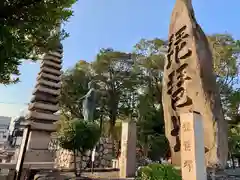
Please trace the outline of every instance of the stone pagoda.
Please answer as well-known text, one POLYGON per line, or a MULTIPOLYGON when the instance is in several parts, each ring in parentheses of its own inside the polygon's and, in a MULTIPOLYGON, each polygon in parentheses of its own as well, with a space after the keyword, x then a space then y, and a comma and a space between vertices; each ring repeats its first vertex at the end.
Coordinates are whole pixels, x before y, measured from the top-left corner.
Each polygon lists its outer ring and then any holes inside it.
POLYGON ((40 72, 37 78, 37 83, 35 87, 33 92, 33 96, 29 105, 29 112, 26 117, 26 127, 23 134, 23 138, 16 166, 16 170, 20 172, 22 168, 26 168, 26 163, 28 167, 36 169, 51 169, 54 167, 54 163, 55 153, 48 150, 49 143, 51 139, 51 133, 56 131, 56 127, 55 122, 59 120, 59 115, 55 113, 59 110, 58 104, 58 100, 60 93, 61 81, 61 68, 63 48, 61 44, 57 47, 56 51, 45 54, 40 67, 40 72))

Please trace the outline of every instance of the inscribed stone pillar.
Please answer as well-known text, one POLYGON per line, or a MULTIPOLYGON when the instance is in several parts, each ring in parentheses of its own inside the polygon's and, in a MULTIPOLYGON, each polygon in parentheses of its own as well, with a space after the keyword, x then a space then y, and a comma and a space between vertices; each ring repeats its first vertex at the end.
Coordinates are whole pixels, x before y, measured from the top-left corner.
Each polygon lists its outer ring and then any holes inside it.
POLYGON ((205 180, 207 179, 206 172, 206 168, 204 160, 204 144, 203 133, 202 118, 200 114, 193 112, 195 113, 188 113, 180 114, 181 124, 181 140, 182 144, 181 149, 181 165, 182 179, 185 180, 205 180))
POLYGON ((163 85, 163 102, 165 125, 165 132, 170 144, 172 157, 172 163, 179 166, 181 161, 180 150, 181 145, 180 140, 180 126, 181 120, 179 117, 180 113, 197 111, 201 113, 203 119, 205 154, 205 158, 207 166, 218 165, 225 166, 228 154, 227 131, 227 124, 224 119, 218 89, 216 83, 216 78, 213 72, 213 65, 212 56, 206 36, 196 21, 193 10, 191 0, 176 0, 176 3, 172 13, 171 21, 169 29, 169 42, 167 56, 164 70, 163 85))
POLYGON ((124 121, 126 122, 122 122, 122 127, 121 146, 121 154, 119 163, 120 173, 120 178, 134 177, 135 176, 136 166, 136 123, 131 121, 131 122, 124 121))

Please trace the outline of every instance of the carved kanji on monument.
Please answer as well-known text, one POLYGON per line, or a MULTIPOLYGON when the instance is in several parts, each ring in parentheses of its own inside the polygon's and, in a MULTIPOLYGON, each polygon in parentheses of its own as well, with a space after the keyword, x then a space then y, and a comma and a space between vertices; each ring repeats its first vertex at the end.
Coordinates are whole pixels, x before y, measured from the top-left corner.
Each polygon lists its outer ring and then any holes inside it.
POLYGON ((212 57, 206 36, 196 21, 194 15, 191 0, 177 0, 172 14, 169 32, 169 42, 167 55, 164 72, 163 91, 163 103, 166 135, 169 141, 171 147, 172 159, 172 164, 180 165, 181 160, 180 153, 181 146, 180 137, 180 125, 181 121, 179 117, 180 113, 197 111, 200 112, 203 118, 205 151, 206 163, 209 166, 218 164, 219 165, 224 166, 226 163, 228 151, 227 138, 227 124, 223 116, 219 93, 216 83, 216 79, 213 71, 213 67, 212 57))

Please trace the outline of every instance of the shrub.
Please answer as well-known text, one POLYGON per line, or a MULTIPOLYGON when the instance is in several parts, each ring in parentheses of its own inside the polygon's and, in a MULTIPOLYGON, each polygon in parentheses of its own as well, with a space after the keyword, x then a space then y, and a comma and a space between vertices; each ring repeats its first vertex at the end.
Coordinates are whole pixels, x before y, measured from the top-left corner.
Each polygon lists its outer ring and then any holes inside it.
POLYGON ((96 144, 100 137, 100 129, 98 125, 96 123, 88 121, 80 120, 75 120, 71 121, 67 121, 63 123, 61 123, 57 132, 58 136, 59 143, 62 148, 67 149, 73 152, 74 154, 74 158, 75 172, 76 176, 80 176, 81 173, 82 158, 85 152, 92 149, 96 144), (77 152, 81 152, 80 157, 81 158, 80 163, 80 172, 78 173, 77 174, 76 165, 76 156, 77 152))
POLYGON ((87 121, 79 120, 72 120, 74 121, 70 121, 63 126, 61 128, 58 132, 58 139, 60 142, 60 146, 65 149, 67 149, 73 151, 78 151, 82 153, 86 152, 88 150, 92 149, 99 139, 100 137, 100 131, 99 127, 96 123, 87 121))
POLYGON ((136 180, 180 180, 182 179, 180 173, 180 171, 176 169, 172 166, 171 165, 167 165, 155 163, 154 163, 147 166, 140 168, 137 174, 136 180))

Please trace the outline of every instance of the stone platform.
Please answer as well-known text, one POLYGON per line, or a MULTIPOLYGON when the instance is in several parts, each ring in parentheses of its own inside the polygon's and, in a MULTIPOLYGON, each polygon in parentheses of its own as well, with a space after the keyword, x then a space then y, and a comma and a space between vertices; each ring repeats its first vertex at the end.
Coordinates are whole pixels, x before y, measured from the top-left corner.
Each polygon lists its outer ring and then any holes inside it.
MULTIPOLYGON (((23 164, 23 168, 26 169, 48 169, 46 170, 50 169, 53 169, 54 167, 54 163, 52 162, 27 162, 23 164)), ((16 167, 16 163, 0 163, 0 169, 15 169, 16 167)))

